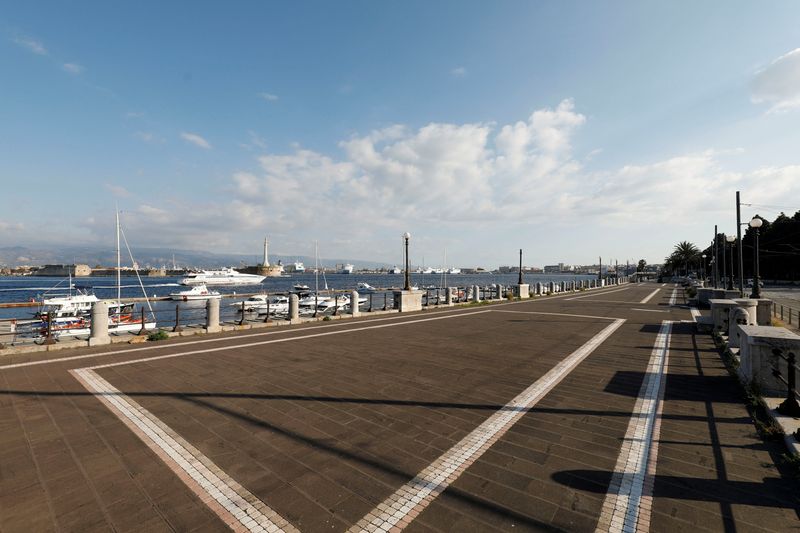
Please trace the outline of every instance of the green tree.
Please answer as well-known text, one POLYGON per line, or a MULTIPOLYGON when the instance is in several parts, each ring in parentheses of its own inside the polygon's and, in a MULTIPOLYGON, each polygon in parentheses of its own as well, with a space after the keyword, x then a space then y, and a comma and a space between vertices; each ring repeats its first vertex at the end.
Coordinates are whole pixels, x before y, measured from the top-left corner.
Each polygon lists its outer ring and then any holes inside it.
POLYGON ((640 259, 637 266, 637 272, 644 272, 646 268, 647 264, 645 260, 646 259, 640 259))
POLYGON ((671 256, 674 267, 683 266, 685 275, 688 275, 689 271, 689 264, 697 261, 700 255, 700 251, 694 244, 687 241, 683 241, 676 244, 671 256))

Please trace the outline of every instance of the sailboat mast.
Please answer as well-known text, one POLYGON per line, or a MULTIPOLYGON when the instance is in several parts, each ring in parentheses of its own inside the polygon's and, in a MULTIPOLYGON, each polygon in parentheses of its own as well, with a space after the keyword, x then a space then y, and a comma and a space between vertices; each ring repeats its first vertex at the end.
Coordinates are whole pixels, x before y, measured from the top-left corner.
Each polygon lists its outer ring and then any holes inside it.
POLYGON ((319 272, 318 249, 318 241, 315 241, 315 293, 318 293, 318 283, 319 272))
POLYGON ((116 213, 116 254, 117 266, 116 271, 117 293, 117 304, 119 304, 121 300, 121 263, 120 240, 120 231, 119 212, 117 208, 116 213))

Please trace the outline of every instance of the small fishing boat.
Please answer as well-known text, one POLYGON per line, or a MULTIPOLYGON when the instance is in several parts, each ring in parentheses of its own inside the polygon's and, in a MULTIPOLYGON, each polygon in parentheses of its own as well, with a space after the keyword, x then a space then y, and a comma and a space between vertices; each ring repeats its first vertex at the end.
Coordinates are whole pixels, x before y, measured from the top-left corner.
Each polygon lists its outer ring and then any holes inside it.
POLYGON ((221 298, 219 291, 209 291, 205 284, 200 284, 194 286, 190 289, 173 293, 169 295, 172 300, 181 301, 187 301, 206 300, 214 298, 221 298))
POLYGON ((292 286, 294 290, 299 292, 302 291, 306 291, 311 290, 309 286, 305 284, 296 284, 292 286))

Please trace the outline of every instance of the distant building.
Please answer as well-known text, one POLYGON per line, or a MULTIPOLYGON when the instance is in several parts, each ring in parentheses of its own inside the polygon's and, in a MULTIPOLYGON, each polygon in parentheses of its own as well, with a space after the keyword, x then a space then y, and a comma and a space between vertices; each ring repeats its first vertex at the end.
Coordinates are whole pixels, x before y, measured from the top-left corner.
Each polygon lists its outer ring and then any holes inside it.
POLYGON ((75 277, 91 276, 92 270, 88 265, 84 264, 67 265, 61 264, 49 264, 41 267, 34 271, 32 275, 39 276, 43 276, 66 277, 71 275, 75 277))
POLYGON ((561 264, 557 265, 545 265, 543 271, 544 269, 544 273, 560 273, 561 271, 561 264))

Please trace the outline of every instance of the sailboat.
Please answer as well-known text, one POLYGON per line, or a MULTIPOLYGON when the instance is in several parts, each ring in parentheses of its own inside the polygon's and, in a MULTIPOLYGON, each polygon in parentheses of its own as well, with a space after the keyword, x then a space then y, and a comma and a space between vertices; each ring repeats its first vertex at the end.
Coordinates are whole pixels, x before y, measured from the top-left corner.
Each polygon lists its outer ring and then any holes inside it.
MULTIPOLYGON (((91 335, 91 323, 90 314, 93 303, 99 301, 96 295, 77 292, 74 296, 70 291, 69 296, 56 299, 44 300, 45 308, 40 314, 42 320, 41 329, 38 335, 47 335, 48 331, 55 337, 68 336, 74 337, 87 335, 91 335)), ((144 329, 156 329, 155 315, 143 285, 138 269, 133 268, 138 280, 150 312, 150 320, 141 315, 135 316, 133 303, 123 303, 121 297, 121 258, 120 237, 121 233, 133 265, 136 265, 124 234, 121 229, 119 218, 119 211, 116 210, 116 287, 117 291, 116 300, 108 304, 109 320, 109 333, 136 332, 142 330, 142 322, 144 318, 144 329)))

